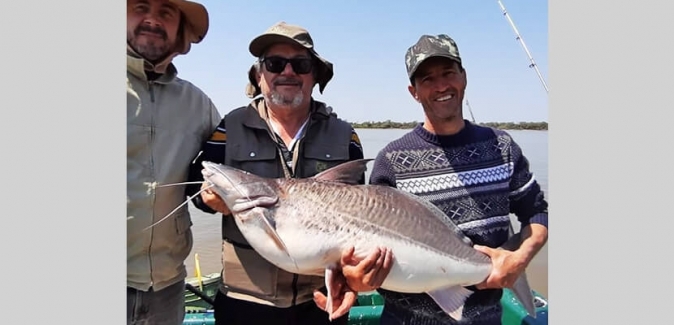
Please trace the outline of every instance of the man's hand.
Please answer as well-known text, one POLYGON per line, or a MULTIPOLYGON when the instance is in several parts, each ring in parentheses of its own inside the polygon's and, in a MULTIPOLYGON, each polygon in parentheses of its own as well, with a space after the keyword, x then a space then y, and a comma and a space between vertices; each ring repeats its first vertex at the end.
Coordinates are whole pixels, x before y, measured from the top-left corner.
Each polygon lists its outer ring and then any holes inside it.
POLYGON ((203 202, 212 209, 225 215, 229 215, 231 212, 227 206, 217 193, 210 190, 207 182, 204 182, 201 187, 203 191, 200 193, 203 202), (204 188, 208 189, 203 190, 204 188))
POLYGON ((331 321, 348 313, 350 309, 355 303, 357 299, 357 292, 347 286, 344 276, 339 272, 335 271, 332 278, 333 280, 331 284, 332 288, 332 310, 330 311, 326 310, 327 302, 327 296, 315 289, 313 299, 317 306, 328 313, 331 321))
POLYGON ((344 276, 349 287, 358 292, 365 291, 371 291, 380 287, 388 275, 393 264, 393 254, 390 249, 381 247, 376 249, 368 256, 365 259, 359 260, 353 256, 355 248, 351 247, 342 253, 340 264, 344 276))
POLYGON ((504 249, 495 249, 484 246, 474 245, 475 249, 488 255, 492 261, 492 271, 483 283, 476 285, 477 289, 498 288, 511 288, 517 279, 525 270, 531 261, 541 248, 547 242, 547 227, 539 224, 529 224, 521 228, 520 232, 511 237, 502 247, 504 249))
POLYGON ((335 319, 347 313, 356 301, 358 292, 363 291, 371 291, 379 288, 384 281, 390 270, 393 264, 393 255, 391 250, 386 248, 378 248, 365 258, 361 260, 357 259, 354 255, 354 246, 342 252, 339 268, 333 272, 331 282, 326 284, 332 288, 332 311, 326 311, 327 301, 327 297, 319 291, 314 291, 314 301, 319 307, 330 314, 331 319, 335 319))
POLYGON ((475 245, 474 248, 490 257, 492 261, 492 271, 483 283, 476 285, 476 289, 490 289, 511 288, 517 279, 524 271, 526 267, 526 262, 518 253, 500 249, 495 249, 485 246, 475 245))

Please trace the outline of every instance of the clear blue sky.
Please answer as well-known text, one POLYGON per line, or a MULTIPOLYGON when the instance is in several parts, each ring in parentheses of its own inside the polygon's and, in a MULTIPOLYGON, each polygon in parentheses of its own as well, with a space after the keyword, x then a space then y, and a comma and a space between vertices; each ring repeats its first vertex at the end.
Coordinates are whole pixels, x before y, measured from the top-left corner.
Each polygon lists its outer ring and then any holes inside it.
MULTIPOLYGON (((416 6, 410 1, 367 0, 324 1, 290 0, 281 2, 271 1, 241 1, 203 0, 210 14, 210 29, 203 42, 193 46, 191 52, 175 59, 180 76, 196 84, 210 96, 222 114, 250 102, 244 93, 247 70, 255 60, 248 51, 249 41, 275 23, 281 20, 307 28, 311 34, 318 52, 335 64, 335 75, 322 94, 314 87, 314 97, 331 105, 342 118, 352 122, 392 120, 397 121, 423 120, 422 107, 409 96, 404 60, 405 51, 423 34, 447 33, 457 41, 468 76, 467 98, 478 122, 548 121, 548 100, 547 95, 534 69, 528 67, 530 62, 496 0, 468 0, 420 1, 416 6)), ((548 1, 519 0, 502 0, 548 85, 548 1)), ((470 119, 470 113, 464 103, 464 117, 470 119)))

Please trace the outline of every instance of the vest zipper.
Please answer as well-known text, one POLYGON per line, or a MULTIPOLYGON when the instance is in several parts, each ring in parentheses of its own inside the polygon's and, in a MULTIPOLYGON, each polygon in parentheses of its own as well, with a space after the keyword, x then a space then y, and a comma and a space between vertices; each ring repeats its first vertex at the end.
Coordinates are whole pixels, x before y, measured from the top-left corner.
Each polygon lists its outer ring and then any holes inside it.
POLYGON ((296 304, 296 300, 298 293, 297 283, 298 281, 298 274, 293 274, 292 290, 293 290, 292 306, 295 306, 296 304))
MULTIPOLYGON (((154 107, 150 107, 150 139, 149 143, 150 149, 150 169, 154 179, 154 165, 153 144, 155 136, 154 115, 153 113, 154 107)), ((153 277, 152 249, 152 245, 154 238, 154 229, 150 229, 150 243, 148 247, 148 255, 150 272, 150 287, 152 288, 154 284, 153 277)), ((155 103, 154 85, 154 81, 148 81, 148 88, 150 95, 151 103, 155 103)), ((154 206, 155 197, 154 196, 154 190, 153 188, 152 206, 154 206)), ((154 209, 151 210, 152 216, 151 220, 154 221, 154 209)))
POLYGON ((151 101, 153 104, 155 101, 154 91, 153 84, 154 86, 154 81, 149 81, 149 89, 151 101))

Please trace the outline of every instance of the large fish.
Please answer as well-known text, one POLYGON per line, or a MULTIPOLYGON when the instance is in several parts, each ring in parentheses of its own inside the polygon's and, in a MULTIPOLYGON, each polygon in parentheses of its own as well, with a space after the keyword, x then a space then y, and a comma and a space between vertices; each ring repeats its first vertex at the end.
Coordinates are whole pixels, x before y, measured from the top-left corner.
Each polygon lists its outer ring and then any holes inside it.
MULTIPOLYGON (((355 256, 364 257, 376 247, 385 246, 391 248, 394 256, 392 267, 381 288, 406 293, 427 293, 452 319, 461 320, 464 302, 473 292, 463 287, 482 283, 491 272, 492 264, 488 256, 474 249, 471 242, 445 214, 434 205, 409 193, 388 186, 358 185, 357 181, 366 168, 369 158, 340 164, 313 177, 304 179, 277 179, 263 178, 231 167, 204 161, 202 174, 231 210, 236 223, 246 240, 261 256, 281 269, 300 274, 325 276, 328 289, 333 272, 339 263, 341 252, 351 246, 355 247, 355 256)), ((513 287, 513 291, 531 316, 535 317, 534 298, 524 273, 513 287)), ((517 236, 513 236, 503 248, 511 250, 517 246, 517 236)), ((328 311, 332 303, 328 300, 328 311)))

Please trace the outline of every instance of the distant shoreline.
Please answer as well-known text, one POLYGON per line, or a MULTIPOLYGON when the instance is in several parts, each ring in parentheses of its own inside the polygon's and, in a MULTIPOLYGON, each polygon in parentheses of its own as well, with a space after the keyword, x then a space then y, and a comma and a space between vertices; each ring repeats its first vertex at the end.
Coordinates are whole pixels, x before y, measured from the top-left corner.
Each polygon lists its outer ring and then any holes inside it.
MULTIPOLYGON (((491 127, 504 130, 535 130, 548 131, 548 122, 484 122, 482 123, 474 123, 479 125, 491 127)), ((363 122, 350 122, 353 127, 357 129, 413 129, 419 122, 415 121, 409 122, 395 122, 388 120, 387 121, 371 122, 373 121, 363 122)))

